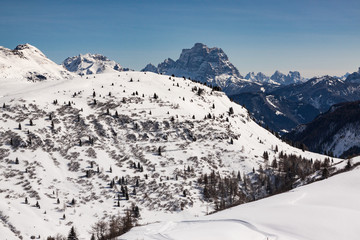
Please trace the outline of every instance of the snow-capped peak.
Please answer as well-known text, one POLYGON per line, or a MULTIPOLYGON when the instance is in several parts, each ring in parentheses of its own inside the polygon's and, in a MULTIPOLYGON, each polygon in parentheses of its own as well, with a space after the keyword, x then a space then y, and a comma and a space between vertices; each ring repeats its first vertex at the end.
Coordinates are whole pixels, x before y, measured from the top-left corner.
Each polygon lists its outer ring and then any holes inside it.
POLYGON ((68 70, 77 74, 82 75, 94 74, 103 73, 107 73, 123 71, 128 71, 128 68, 124 68, 119 64, 109 59, 105 56, 100 54, 92 54, 88 53, 86 54, 80 54, 77 56, 69 57, 62 62, 63 66, 68 70))
POLYGON ((71 78, 72 74, 67 71, 61 66, 60 66, 49 59, 37 48, 29 44, 20 44, 13 50, 4 47, 0 47, 0 78, 7 78, 26 79, 32 81, 36 81, 50 79, 56 79, 71 78))
POLYGON ((274 74, 271 77, 267 76, 261 72, 257 72, 256 76, 254 72, 250 72, 245 76, 245 80, 246 79, 257 82, 266 82, 278 85, 287 85, 295 83, 299 83, 304 82, 305 79, 302 77, 298 71, 291 71, 286 75, 277 70, 276 70, 274 74))

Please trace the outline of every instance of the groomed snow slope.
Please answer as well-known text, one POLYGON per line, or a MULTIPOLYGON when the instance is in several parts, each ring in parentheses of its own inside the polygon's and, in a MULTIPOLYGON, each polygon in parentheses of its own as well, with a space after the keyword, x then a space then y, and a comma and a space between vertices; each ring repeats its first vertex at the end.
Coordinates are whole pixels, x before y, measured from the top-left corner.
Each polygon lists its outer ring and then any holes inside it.
POLYGON ((241 239, 252 240, 276 239, 283 240, 359 240, 360 232, 359 224, 360 208, 360 167, 351 171, 336 175, 328 179, 295 189, 289 192, 246 204, 193 220, 176 222, 163 222, 134 228, 128 233, 119 238, 129 240, 171 240, 237 240, 241 239))

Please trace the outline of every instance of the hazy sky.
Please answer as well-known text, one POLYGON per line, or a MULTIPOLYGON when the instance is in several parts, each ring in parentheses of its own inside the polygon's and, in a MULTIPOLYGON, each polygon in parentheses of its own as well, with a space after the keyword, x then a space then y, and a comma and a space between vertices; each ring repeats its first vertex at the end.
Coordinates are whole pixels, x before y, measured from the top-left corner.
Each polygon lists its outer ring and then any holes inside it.
POLYGON ((276 70, 284 71, 297 70, 307 77, 326 74, 341 75, 348 71, 353 73, 360 65, 360 0, 354 0, 297 0, 232 1, 178 0, 141 1, 89 0, 49 0, 43 1, 29 0, 23 1, 1 1, 0 14, 0 45, 11 49, 22 43, 29 43, 39 48, 51 59, 60 64, 67 56, 74 56, 80 53, 100 53, 118 62, 123 66, 139 70, 149 63, 157 64, 168 57, 177 60, 183 48, 191 48, 197 41, 212 47, 221 47, 243 76, 250 71, 261 71, 270 75, 276 70))

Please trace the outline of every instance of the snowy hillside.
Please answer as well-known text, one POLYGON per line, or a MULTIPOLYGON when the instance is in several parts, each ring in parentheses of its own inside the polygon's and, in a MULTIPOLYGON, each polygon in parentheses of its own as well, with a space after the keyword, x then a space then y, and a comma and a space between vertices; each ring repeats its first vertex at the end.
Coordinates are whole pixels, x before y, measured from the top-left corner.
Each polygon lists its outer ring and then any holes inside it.
POLYGON ((359 187, 360 181, 360 168, 338 175, 326 180, 298 188, 289 192, 222 211, 215 214, 183 221, 167 221, 134 228, 128 233, 118 239, 134 240, 138 239, 149 240, 164 240, 168 239, 177 240, 183 239, 192 240, 204 239, 209 240, 235 240, 239 239, 256 240, 317 240, 321 239, 332 240, 344 239, 349 240, 355 240, 359 239, 360 232, 358 219, 360 210, 360 191, 359 187))
POLYGON ((64 60, 62 64, 68 71, 73 72, 79 75, 84 75, 104 73, 114 73, 124 71, 129 71, 129 68, 124 68, 119 64, 109 59, 105 56, 98 54, 87 54, 70 57, 64 60))
POLYGON ((33 46, 29 44, 22 44, 24 45, 19 45, 13 50, 5 48, 0 46, 0 79, 5 78, 10 79, 14 78, 19 79, 25 79, 31 81, 42 81, 48 79, 59 79, 70 78, 74 76, 61 66, 48 59, 40 50, 33 46))
POLYGON ((21 236, 27 239, 31 236, 39 236, 43 239, 56 233, 67 234, 71 226, 75 226, 81 239, 89 239, 91 226, 101 219, 108 220, 110 215, 124 212, 137 206, 140 210, 140 223, 148 223, 161 220, 183 220, 234 204, 251 201, 290 187, 302 175, 304 181, 312 181, 307 175, 319 170, 325 166, 331 171, 341 159, 328 159, 322 155, 302 151, 289 146, 258 125, 249 117, 246 109, 230 101, 225 94, 189 80, 145 72, 123 72, 114 74, 104 74, 57 81, 20 82, 9 79, 0 79, 0 212, 1 217, 0 232, 5 239, 16 239, 21 236), (231 187, 230 195, 222 196, 220 185, 210 189, 209 196, 205 195, 206 173, 211 180, 231 187))

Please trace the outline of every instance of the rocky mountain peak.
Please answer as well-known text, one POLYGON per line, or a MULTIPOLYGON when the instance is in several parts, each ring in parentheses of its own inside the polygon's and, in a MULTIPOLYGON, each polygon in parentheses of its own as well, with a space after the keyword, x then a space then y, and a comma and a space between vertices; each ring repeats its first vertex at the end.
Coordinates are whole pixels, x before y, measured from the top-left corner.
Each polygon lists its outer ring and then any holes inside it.
POLYGON ((92 54, 88 53, 86 54, 80 54, 77 56, 69 57, 63 61, 62 65, 69 71, 74 72, 80 75, 96 74, 120 71, 128 71, 128 68, 124 68, 119 64, 109 59, 105 56, 100 54, 92 54))
POLYGON ((347 82, 356 83, 360 83, 360 66, 358 70, 358 71, 348 75, 346 79, 347 82))
POLYGON ((164 74, 189 77, 198 81, 205 82, 222 87, 225 87, 228 83, 228 81, 236 81, 233 79, 238 79, 242 78, 239 72, 233 64, 229 60, 227 56, 221 48, 214 47, 210 48, 204 44, 200 43, 196 43, 191 49, 183 49, 178 60, 175 61, 169 58, 157 66, 157 68, 149 67, 144 68, 142 71, 146 71, 159 72, 164 74))

